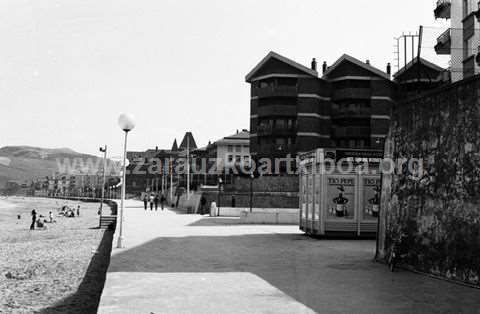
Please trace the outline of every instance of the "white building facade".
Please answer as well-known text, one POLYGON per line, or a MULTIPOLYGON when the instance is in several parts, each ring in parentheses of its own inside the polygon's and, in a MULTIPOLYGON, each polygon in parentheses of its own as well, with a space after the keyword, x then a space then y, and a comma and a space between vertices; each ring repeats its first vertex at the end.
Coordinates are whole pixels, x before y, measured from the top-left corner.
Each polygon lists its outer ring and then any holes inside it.
POLYGON ((451 27, 439 36, 435 48, 437 54, 451 56, 450 67, 452 82, 458 81, 476 74, 480 73, 480 68, 477 64, 476 60, 476 56, 479 51, 480 39, 480 25, 476 16, 479 9, 479 4, 478 0, 438 0, 434 12, 436 18, 441 18, 450 19, 451 27))

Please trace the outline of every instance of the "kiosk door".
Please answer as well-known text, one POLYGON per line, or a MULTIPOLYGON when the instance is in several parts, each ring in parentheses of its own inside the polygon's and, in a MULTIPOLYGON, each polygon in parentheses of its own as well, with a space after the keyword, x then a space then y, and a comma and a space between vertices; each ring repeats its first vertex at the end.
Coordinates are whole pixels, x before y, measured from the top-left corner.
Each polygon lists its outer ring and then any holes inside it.
POLYGON ((300 202, 300 229, 306 231, 306 220, 307 200, 307 180, 306 173, 302 173, 300 177, 300 198, 299 196, 300 202))

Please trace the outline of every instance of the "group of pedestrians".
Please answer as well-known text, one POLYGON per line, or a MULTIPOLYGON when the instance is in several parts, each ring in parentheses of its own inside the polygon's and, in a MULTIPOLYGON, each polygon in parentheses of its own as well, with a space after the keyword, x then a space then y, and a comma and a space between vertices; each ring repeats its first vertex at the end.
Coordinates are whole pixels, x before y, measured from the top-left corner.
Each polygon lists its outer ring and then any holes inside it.
POLYGON ((158 205, 160 202, 161 210, 164 210, 164 207, 166 200, 165 196, 162 193, 160 196, 157 194, 151 193, 150 195, 146 194, 144 194, 143 199, 144 205, 144 209, 147 210, 149 205, 151 212, 155 207, 155 210, 158 210, 158 205))

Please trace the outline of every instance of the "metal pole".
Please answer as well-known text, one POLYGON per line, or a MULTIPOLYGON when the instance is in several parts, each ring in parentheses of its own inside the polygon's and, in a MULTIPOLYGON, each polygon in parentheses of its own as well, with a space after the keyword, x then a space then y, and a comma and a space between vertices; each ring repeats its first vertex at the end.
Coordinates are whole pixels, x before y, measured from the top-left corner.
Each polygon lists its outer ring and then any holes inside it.
POLYGON ((415 46, 414 44, 414 40, 415 36, 413 34, 411 38, 412 42, 412 48, 411 46, 412 54, 412 62, 414 59, 414 49, 415 51, 414 47, 415 46))
POLYGON ((123 227, 124 205, 125 194, 126 178, 126 157, 127 143, 127 139, 128 131, 125 131, 124 149, 123 162, 123 168, 122 166, 123 171, 122 176, 121 197, 120 219, 119 230, 119 236, 117 246, 117 248, 122 248, 123 246, 123 227))
POLYGON ((104 198, 104 194, 106 177, 106 163, 107 149, 107 145, 105 145, 104 148, 102 148, 99 150, 104 152, 103 172, 103 178, 101 194, 100 215, 101 216, 102 214, 104 198))
POLYGON ((404 66, 408 65, 407 64, 407 38, 404 34, 403 36, 404 40, 404 66))
POLYGON ((253 209, 253 172, 250 177, 250 213, 252 213, 253 209))
POLYGON ((171 157, 170 158, 169 162, 170 174, 170 202, 173 202, 173 165, 171 157))
POLYGON ((189 151, 189 138, 187 135, 187 200, 189 200, 190 192, 190 168, 189 151))

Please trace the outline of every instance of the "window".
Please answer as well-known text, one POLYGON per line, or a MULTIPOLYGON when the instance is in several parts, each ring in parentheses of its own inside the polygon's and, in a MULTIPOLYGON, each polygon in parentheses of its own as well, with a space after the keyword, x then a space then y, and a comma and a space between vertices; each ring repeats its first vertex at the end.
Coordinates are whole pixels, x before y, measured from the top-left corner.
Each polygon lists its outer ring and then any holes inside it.
POLYGON ((275 123, 276 128, 283 129, 286 127, 286 121, 283 119, 277 119, 275 123))
POLYGON ((235 148, 236 153, 237 152, 241 152, 241 145, 236 145, 235 148))
POLYGON ((232 162, 233 160, 233 155, 228 155, 228 157, 227 157, 229 162, 232 162))
POLYGON ((238 155, 235 157, 235 161, 238 163, 240 163, 241 159, 241 157, 242 156, 238 155))
POLYGON ((286 139, 284 138, 276 138, 275 140, 275 144, 279 145, 283 145, 286 144, 286 139))
POLYGON ((227 147, 227 151, 229 152, 233 152, 233 146, 232 145, 228 145, 227 147))

